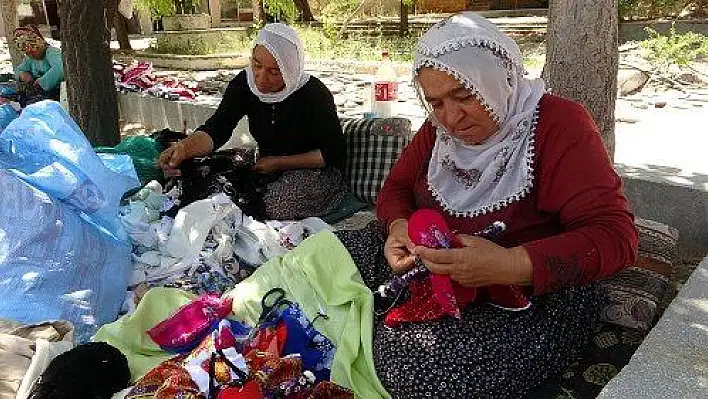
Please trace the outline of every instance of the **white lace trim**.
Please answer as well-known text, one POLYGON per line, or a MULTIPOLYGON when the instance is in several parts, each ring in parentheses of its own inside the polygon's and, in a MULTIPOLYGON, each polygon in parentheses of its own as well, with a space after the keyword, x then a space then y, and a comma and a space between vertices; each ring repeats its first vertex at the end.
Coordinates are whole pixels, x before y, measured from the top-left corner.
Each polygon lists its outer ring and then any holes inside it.
POLYGON ((443 208, 447 213, 456 217, 466 217, 471 218, 500 210, 515 202, 519 201, 528 195, 533 186, 534 174, 535 142, 535 137, 539 114, 539 106, 537 106, 533 115, 529 135, 529 141, 525 159, 529 173, 525 184, 518 192, 513 194, 508 197, 469 211, 458 211, 450 208, 436 189, 428 181, 428 188, 436 200, 443 208))
POLYGON ((467 46, 485 47, 503 57, 514 63, 522 74, 526 73, 521 59, 511 54, 504 46, 497 42, 487 38, 467 37, 461 37, 449 40, 432 48, 428 46, 422 41, 417 45, 416 50, 419 53, 426 56, 435 58, 452 51, 456 51, 467 46))

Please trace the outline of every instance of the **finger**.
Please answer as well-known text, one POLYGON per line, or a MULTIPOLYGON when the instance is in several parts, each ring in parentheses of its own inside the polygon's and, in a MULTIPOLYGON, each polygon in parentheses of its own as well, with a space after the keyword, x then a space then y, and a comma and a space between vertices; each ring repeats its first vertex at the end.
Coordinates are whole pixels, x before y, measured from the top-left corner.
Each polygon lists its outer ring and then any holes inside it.
POLYGON ((415 246, 411 252, 425 260, 433 263, 446 264, 454 263, 456 260, 456 250, 452 249, 435 249, 429 248, 422 246, 415 246))
POLYGON ((162 168, 163 170, 166 166, 167 162, 171 156, 172 149, 168 149, 164 151, 163 151, 158 160, 158 167, 162 168))
POLYGON ((182 159, 182 155, 180 150, 179 147, 175 147, 171 154, 169 162, 170 167, 175 167, 180 163, 182 159))
POLYGON ((415 262, 415 257, 409 254, 401 257, 395 258, 393 262, 392 267, 395 271, 402 272, 406 271, 410 269, 414 266, 415 262))
POLYGON ((424 260, 425 267, 433 273, 446 275, 450 275, 454 272, 454 268, 449 264, 441 264, 424 260))

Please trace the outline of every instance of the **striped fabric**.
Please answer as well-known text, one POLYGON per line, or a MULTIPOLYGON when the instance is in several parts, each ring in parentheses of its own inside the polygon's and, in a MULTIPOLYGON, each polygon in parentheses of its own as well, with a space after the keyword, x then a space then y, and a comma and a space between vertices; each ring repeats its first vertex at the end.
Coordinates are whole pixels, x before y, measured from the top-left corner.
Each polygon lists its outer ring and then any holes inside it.
POLYGON ((391 168, 411 138, 411 122, 404 118, 385 118, 383 119, 342 119, 341 121, 347 144, 347 163, 345 173, 351 192, 364 202, 371 204, 375 204, 378 193, 391 168))

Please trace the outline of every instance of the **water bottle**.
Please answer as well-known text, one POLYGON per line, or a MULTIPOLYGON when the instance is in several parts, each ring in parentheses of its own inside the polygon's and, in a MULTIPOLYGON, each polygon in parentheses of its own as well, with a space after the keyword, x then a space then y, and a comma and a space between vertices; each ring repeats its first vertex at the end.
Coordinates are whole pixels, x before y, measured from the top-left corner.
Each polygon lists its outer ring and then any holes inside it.
POLYGON ((398 78, 395 70, 390 60, 388 51, 382 52, 382 61, 376 73, 372 89, 373 99, 373 108, 372 110, 376 117, 383 118, 388 118, 395 115, 394 107, 398 100, 398 78))

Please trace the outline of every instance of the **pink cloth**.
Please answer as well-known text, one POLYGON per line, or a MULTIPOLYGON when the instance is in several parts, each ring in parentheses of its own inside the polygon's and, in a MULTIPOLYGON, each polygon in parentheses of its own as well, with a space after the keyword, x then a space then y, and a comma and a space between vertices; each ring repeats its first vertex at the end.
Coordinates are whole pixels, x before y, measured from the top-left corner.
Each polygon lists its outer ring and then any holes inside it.
POLYGON ((217 294, 207 294, 201 296, 190 303, 182 307, 171 317, 159 323, 147 332, 154 342, 166 351, 179 352, 189 351, 201 341, 211 330, 212 324, 226 317, 231 311, 232 299, 227 297, 223 299, 217 294))
MULTIPOLYGON (((449 316, 461 319, 461 310, 470 303, 481 298, 485 298, 494 305, 509 310, 522 310, 528 308, 529 302, 520 287, 496 285, 477 288, 464 287, 451 280, 449 276, 431 273, 429 277, 411 282, 410 290, 412 294, 410 300, 402 305, 391 310, 384 321, 387 326, 394 327, 404 322, 421 322, 435 320, 445 316, 449 316)), ((439 213, 429 209, 420 209, 411 216, 408 222, 408 233, 411 240, 414 244, 438 249, 449 248, 458 248, 462 246, 439 213)))

